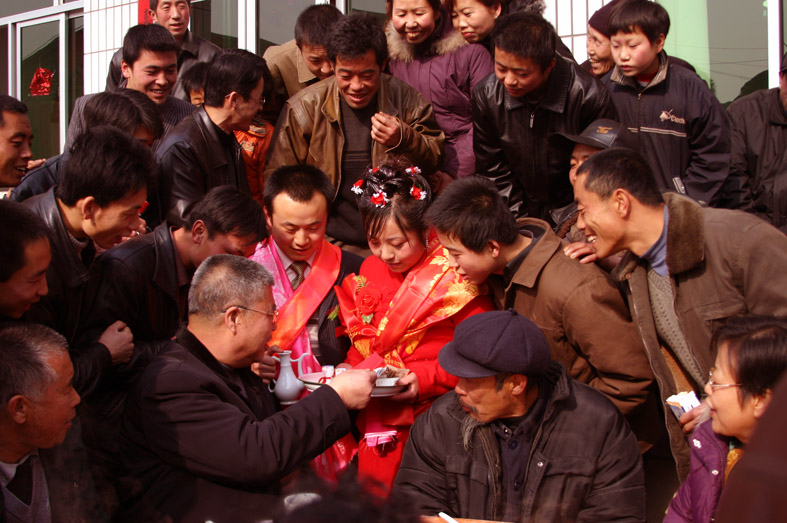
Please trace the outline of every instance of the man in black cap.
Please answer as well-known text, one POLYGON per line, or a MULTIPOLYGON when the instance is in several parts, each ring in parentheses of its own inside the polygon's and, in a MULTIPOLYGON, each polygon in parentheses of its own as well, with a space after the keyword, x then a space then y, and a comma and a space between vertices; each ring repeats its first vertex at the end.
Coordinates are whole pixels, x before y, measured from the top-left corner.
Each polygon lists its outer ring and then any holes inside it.
POLYGON ((413 425, 394 488, 411 496, 421 514, 432 515, 442 512, 458 517, 505 521, 645 521, 644 477, 636 439, 619 411, 595 390, 569 379, 562 364, 550 361, 550 347, 538 326, 512 310, 483 313, 464 320, 457 328, 453 339, 439 353, 439 363, 450 373, 460 378, 454 392, 442 396, 413 425))

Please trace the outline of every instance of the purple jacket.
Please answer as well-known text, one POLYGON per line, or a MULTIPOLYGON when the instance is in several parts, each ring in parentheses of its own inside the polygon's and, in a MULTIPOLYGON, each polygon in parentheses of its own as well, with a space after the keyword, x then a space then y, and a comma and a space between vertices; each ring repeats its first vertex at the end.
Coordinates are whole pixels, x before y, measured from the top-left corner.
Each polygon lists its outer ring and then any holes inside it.
POLYGON ((729 438, 716 434, 712 429, 712 423, 708 421, 698 426, 689 438, 691 452, 690 471, 670 505, 663 523, 692 522, 710 522, 715 514, 721 494, 726 466, 727 455, 729 450, 729 438))
POLYGON ((390 58, 389 67, 391 74, 415 88, 432 104, 437 122, 446 135, 445 157, 441 169, 455 177, 475 175, 475 157, 473 151, 472 88, 493 71, 492 59, 487 49, 481 45, 467 43, 459 32, 453 29, 449 16, 443 10, 434 33, 435 37, 426 49, 410 44, 403 40, 390 23, 386 30, 390 58))

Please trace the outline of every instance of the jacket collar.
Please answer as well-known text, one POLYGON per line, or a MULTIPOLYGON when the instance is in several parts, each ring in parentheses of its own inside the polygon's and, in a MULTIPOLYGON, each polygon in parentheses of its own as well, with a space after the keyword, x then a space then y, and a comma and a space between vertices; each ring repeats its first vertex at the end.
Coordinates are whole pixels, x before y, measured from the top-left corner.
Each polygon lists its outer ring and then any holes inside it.
MULTIPOLYGON (((76 288, 89 280, 90 272, 76 252, 69 237, 69 233, 63 222, 54 192, 56 186, 49 189, 45 194, 41 195, 36 205, 41 211, 41 215, 53 234, 50 236, 54 250, 60 253, 62 263, 57 263, 64 272, 67 278, 69 288, 76 288)), ((88 248, 93 248, 92 240, 88 240, 88 248)))
POLYGON ((227 156, 228 153, 235 154, 240 150, 234 135, 229 135, 233 143, 232 151, 227 151, 222 145, 224 141, 218 134, 217 126, 212 121, 205 110, 204 105, 194 112, 193 116, 197 123, 208 147, 207 157, 212 158, 212 164, 213 168, 222 168, 230 163, 227 156))
MULTIPOLYGON (((698 203, 688 197, 674 193, 665 193, 664 198, 669 214, 669 220, 667 232, 667 264, 670 275, 674 276, 690 270, 698 266, 705 258, 704 235, 704 222, 702 208, 698 203)), ((618 281, 624 280, 635 268, 641 262, 639 257, 628 251, 619 264, 612 272, 612 277, 618 281)))
MULTIPOLYGON (((321 107, 321 111, 330 122, 334 123, 341 122, 341 111, 340 94, 335 75, 323 81, 330 83, 326 89, 326 94, 325 99, 321 107)), ((380 86, 377 95, 378 110, 392 116, 399 117, 399 111, 391 103, 388 95, 389 85, 392 78, 389 74, 381 73, 380 86)))
POLYGON ((548 223, 542 220, 534 218, 522 218, 516 221, 520 227, 525 226, 535 226, 543 229, 544 233, 539 239, 520 266, 508 284, 509 289, 514 284, 529 288, 533 287, 544 267, 555 253, 561 246, 560 240, 554 233, 548 223))
MULTIPOLYGON (((453 28, 447 12, 441 8, 441 21, 434 31, 435 36, 429 45, 426 56, 439 56, 448 54, 464 46, 469 45, 462 35, 453 28)), ((395 29, 391 20, 385 30, 389 50, 389 54, 392 59, 408 63, 412 62, 416 56, 422 54, 423 50, 403 39, 395 29)))
POLYGON ((659 69, 654 77, 647 86, 643 87, 640 85, 634 77, 628 77, 622 74, 620 68, 616 65, 610 73, 610 80, 616 83, 633 89, 638 92, 651 88, 665 81, 667 76, 669 61, 665 52, 661 51, 659 55, 659 69))
MULTIPOLYGON (((216 359, 213 355, 193 333, 187 329, 187 325, 183 325, 176 334, 176 342, 186 349, 192 355, 222 379, 230 389, 243 399, 243 394, 239 387, 229 374, 230 371, 216 359)), ((241 375, 241 369, 238 369, 238 374, 241 375)))
POLYGON ((773 88, 767 97, 767 114, 768 112, 770 122, 777 125, 787 125, 787 117, 781 103, 779 88, 773 88))
MULTIPOLYGON (((561 114, 564 112, 568 97, 569 90, 572 82, 572 70, 568 60, 555 53, 555 65, 550 74, 545 87, 543 96, 537 105, 538 108, 561 114)), ((500 86, 504 91, 505 106, 507 110, 515 109, 521 107, 530 105, 525 97, 512 97, 501 83, 500 86)))
POLYGON ((199 52, 199 48, 201 39, 195 35, 189 30, 187 30, 184 36, 184 39, 181 45, 181 52, 185 52, 190 54, 197 59, 199 52))

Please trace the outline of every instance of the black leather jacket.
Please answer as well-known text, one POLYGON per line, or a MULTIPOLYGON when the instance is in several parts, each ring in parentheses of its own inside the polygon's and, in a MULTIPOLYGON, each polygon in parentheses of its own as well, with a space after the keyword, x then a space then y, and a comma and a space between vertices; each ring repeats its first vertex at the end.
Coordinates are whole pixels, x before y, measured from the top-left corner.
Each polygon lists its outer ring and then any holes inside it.
POLYGON ((65 165, 69 153, 68 152, 51 157, 43 164, 27 173, 17 187, 13 189, 9 197, 12 200, 20 202, 25 200, 33 196, 44 193, 55 185, 59 184, 65 165))
POLYGON ((27 199, 24 204, 43 219, 50 230, 50 236, 52 260, 47 271, 48 294, 30 308, 24 316, 24 320, 49 326, 61 334, 68 340, 72 362, 74 366, 74 386, 83 397, 91 393, 112 363, 109 351, 102 343, 78 343, 79 329, 86 303, 92 301, 99 279, 92 267, 92 259, 96 249, 90 241, 82 257, 78 256, 62 220, 53 188, 43 194, 27 199))
POLYGON ((565 206, 574 199, 568 175, 573 144, 548 140, 551 135, 558 132, 578 134, 597 118, 617 119, 617 112, 606 88, 589 73, 567 58, 556 55, 554 67, 548 79, 543 96, 536 103, 530 104, 526 97, 512 97, 493 73, 475 87, 473 95, 474 145, 476 160, 476 173, 494 180, 501 194, 506 198, 510 208, 517 218, 528 216, 544 219, 554 225, 555 220, 549 215, 551 210, 565 206))
POLYGON ((239 144, 233 134, 218 135, 221 131, 211 120, 203 107, 179 123, 164 139, 156 152, 156 156, 161 168, 161 187, 159 200, 163 205, 163 214, 172 225, 183 226, 192 207, 199 200, 212 188, 223 185, 231 185, 251 195, 239 144))

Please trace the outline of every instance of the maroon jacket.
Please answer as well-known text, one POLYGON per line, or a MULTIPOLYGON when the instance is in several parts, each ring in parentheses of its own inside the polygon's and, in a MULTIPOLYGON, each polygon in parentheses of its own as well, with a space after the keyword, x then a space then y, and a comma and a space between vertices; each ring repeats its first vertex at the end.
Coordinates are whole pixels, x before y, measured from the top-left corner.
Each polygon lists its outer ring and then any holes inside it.
POLYGON ((391 74, 416 89, 432 104, 437 123, 446 136, 444 161, 441 168, 454 177, 475 175, 475 157, 473 153, 472 89, 493 71, 492 59, 487 49, 481 45, 467 43, 459 32, 453 29, 447 12, 442 11, 427 49, 406 43, 389 23, 386 31, 390 58, 389 67, 391 74))

